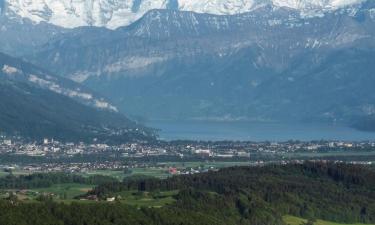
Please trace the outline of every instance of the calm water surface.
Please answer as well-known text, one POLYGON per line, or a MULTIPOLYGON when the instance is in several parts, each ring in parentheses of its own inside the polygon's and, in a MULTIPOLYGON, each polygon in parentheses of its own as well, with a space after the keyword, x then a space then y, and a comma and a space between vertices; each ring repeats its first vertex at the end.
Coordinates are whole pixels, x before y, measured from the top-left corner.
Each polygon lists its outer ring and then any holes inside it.
POLYGON ((340 125, 326 124, 293 124, 279 123, 257 122, 229 122, 195 121, 149 121, 146 125, 162 130, 159 133, 161 139, 166 140, 210 140, 214 141, 221 140, 262 141, 273 141, 302 140, 304 141, 317 140, 345 140, 350 141, 375 140, 375 132, 364 132, 340 125))

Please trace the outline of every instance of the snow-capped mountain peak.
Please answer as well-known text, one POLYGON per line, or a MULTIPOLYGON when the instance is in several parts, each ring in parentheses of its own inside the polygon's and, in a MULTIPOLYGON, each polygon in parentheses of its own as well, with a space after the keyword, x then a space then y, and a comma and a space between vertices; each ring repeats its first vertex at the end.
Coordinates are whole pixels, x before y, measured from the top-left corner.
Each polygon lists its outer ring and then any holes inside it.
POLYGON ((81 26, 104 26, 110 28, 116 28, 122 26, 128 25, 141 17, 150 10, 155 9, 172 9, 184 11, 191 11, 199 13, 207 13, 219 15, 230 15, 248 12, 265 5, 272 5, 276 7, 286 7, 298 10, 304 15, 313 15, 330 10, 334 10, 351 5, 359 4, 367 0, 77 0, 73 1, 69 0, 4 0, 5 11, 8 16, 18 16, 29 19, 37 23, 42 22, 48 22, 60 26, 70 28, 81 26))

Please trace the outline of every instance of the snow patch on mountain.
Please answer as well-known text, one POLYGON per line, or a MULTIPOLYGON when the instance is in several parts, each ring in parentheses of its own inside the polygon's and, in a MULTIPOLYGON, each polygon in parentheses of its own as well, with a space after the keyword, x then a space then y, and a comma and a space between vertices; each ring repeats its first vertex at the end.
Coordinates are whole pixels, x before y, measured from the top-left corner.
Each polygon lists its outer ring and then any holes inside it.
POLYGON ((84 101, 90 105, 92 105, 97 108, 118 112, 117 108, 113 106, 109 103, 101 99, 96 99, 92 94, 88 93, 82 92, 79 90, 74 90, 62 87, 58 84, 51 80, 44 79, 36 75, 30 74, 28 80, 32 83, 40 87, 40 88, 44 88, 59 94, 61 94, 71 98, 79 100, 84 101))
POLYGON ((137 70, 142 69, 157 63, 160 63, 167 60, 167 58, 163 57, 156 56, 154 57, 147 57, 135 56, 133 57, 128 57, 118 61, 105 67, 103 72, 108 73, 116 73, 125 71, 130 70, 137 70))
POLYGON ((93 76, 98 76, 99 74, 99 72, 95 73, 91 73, 87 71, 78 71, 78 72, 73 74, 70 76, 68 76, 68 78, 78 83, 82 83, 90 77, 93 76))
POLYGON ((186 11, 191 11, 199 13, 207 13, 219 15, 224 15, 237 14, 247 12, 255 8, 265 4, 265 3, 269 1, 262 0, 264 1, 254 0, 202 0, 196 1, 198 0, 179 0, 179 10, 186 11))
POLYGON ((375 9, 371 9, 370 12, 370 16, 374 21, 375 19, 375 9))
POLYGON ((8 75, 12 75, 21 72, 16 68, 8 65, 4 65, 2 69, 3 72, 8 75))
POLYGON ((362 3, 367 0, 73 0, 5 0, 5 7, 7 15, 17 15, 24 18, 28 18, 36 23, 45 22, 51 23, 60 26, 70 28, 82 26, 104 26, 110 28, 116 28, 122 26, 128 25, 142 17, 147 12, 153 9, 174 9, 184 11, 190 11, 200 13, 207 13, 219 15, 232 15, 251 11, 260 7, 267 5, 272 5, 276 7, 286 7, 299 10, 302 15, 309 16, 320 15, 327 11, 362 3))

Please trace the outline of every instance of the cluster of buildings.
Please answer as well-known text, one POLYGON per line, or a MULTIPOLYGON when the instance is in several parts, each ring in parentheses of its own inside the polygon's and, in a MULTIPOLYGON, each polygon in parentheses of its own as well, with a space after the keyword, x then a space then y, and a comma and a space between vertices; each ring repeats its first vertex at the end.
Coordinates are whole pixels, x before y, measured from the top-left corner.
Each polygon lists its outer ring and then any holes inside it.
POLYGON ((325 151, 334 150, 375 150, 375 142, 368 141, 358 142, 330 141, 312 141, 308 142, 298 141, 276 142, 240 142, 232 141, 208 142, 186 141, 163 142, 147 143, 127 143, 119 145, 112 145, 96 143, 92 144, 81 143, 65 143, 50 139, 45 139, 39 142, 27 142, 21 139, 12 140, 4 138, 0 140, 0 154, 26 155, 29 156, 61 156, 67 157, 77 155, 102 154, 100 153, 111 154, 119 154, 125 158, 129 157, 134 158, 166 156, 175 156, 180 157, 197 156, 219 158, 233 158, 237 157, 244 158, 249 158, 251 153, 261 152, 264 153, 283 153, 325 151))
MULTIPOLYGON (((255 157, 258 155, 279 155, 293 153, 307 153, 341 151, 359 152, 368 151, 375 151, 375 142, 367 141, 360 142, 328 141, 298 141, 276 142, 250 142, 228 141, 208 142, 186 141, 174 141, 170 142, 160 141, 149 143, 139 142, 116 145, 112 145, 97 143, 65 143, 46 138, 38 142, 29 142, 19 138, 13 139, 9 139, 0 136, 0 155, 6 155, 11 156, 42 159, 43 163, 28 164, 23 165, 23 169, 29 171, 57 171, 80 172, 105 169, 116 170, 124 170, 130 166, 143 166, 152 159, 159 162, 168 161, 222 160, 231 161, 238 161, 263 160, 255 157)), ((178 171, 178 173, 190 173, 195 171, 178 171)))

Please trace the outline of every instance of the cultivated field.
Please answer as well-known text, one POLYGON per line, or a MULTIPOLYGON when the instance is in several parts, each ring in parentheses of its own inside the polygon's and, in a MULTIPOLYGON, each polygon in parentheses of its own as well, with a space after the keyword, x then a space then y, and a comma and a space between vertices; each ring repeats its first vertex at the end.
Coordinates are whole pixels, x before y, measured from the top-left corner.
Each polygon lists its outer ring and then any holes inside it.
MULTIPOLYGON (((306 224, 307 221, 308 220, 297 217, 291 216, 285 216, 284 218, 284 222, 288 225, 302 225, 306 224)), ((358 223, 354 224, 350 224, 336 223, 322 220, 318 220, 313 224, 316 225, 366 225, 364 224, 360 224, 358 223)))

